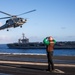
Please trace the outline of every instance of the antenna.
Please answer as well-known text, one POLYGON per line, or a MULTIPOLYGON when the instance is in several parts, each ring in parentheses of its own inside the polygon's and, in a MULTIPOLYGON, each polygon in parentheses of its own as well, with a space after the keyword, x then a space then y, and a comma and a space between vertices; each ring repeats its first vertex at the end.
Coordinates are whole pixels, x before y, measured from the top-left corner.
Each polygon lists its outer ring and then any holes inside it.
POLYGON ((23 34, 23 40, 25 38, 25 34, 23 32, 22 36, 23 34))

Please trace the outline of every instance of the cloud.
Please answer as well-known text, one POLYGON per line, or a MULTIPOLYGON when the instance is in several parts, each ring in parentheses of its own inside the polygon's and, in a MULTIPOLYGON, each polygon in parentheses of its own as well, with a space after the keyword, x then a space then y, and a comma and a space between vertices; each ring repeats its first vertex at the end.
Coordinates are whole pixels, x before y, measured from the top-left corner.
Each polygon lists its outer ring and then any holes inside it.
POLYGON ((55 36, 56 41, 75 41, 75 36, 69 35, 71 36, 55 36))
POLYGON ((29 38, 30 42, 42 42, 43 38, 42 37, 32 36, 30 37, 29 38))
POLYGON ((0 44, 12 42, 13 41, 12 37, 7 36, 5 35, 1 35, 0 38, 0 44))
POLYGON ((66 27, 61 27, 61 29, 66 29, 66 27))
POLYGON ((2 26, 2 23, 0 21, 0 26, 2 26))

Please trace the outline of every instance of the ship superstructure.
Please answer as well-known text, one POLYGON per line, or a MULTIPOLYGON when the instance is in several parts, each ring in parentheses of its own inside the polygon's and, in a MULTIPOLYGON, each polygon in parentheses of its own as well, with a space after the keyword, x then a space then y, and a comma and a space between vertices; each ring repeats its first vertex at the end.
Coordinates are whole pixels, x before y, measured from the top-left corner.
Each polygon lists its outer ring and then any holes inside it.
POLYGON ((23 39, 18 39, 18 43, 20 44, 23 43, 21 44, 29 43, 29 39, 26 37, 25 36, 24 32, 22 35, 23 35, 23 39))
POLYGON ((24 32, 22 35, 24 37, 22 39, 18 39, 18 43, 11 43, 6 45, 10 48, 12 48, 25 49, 36 49, 34 48, 39 49, 46 48, 46 46, 41 42, 29 42, 29 39, 26 37, 25 36, 24 32))

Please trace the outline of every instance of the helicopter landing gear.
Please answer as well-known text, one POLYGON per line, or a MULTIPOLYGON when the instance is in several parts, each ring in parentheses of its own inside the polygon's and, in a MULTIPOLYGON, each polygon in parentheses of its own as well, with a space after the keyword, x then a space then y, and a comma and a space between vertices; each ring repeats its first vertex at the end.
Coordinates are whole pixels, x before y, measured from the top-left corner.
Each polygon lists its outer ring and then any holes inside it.
POLYGON ((22 26, 19 27, 22 28, 22 26))
POLYGON ((6 30, 9 31, 9 29, 6 30))
POLYGON ((15 23, 13 27, 15 28, 16 24, 15 23))

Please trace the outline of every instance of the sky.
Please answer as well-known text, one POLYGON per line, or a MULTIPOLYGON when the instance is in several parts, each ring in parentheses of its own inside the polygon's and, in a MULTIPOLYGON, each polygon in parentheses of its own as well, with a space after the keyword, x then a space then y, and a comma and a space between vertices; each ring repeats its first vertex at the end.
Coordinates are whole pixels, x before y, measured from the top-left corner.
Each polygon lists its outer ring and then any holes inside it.
MULTIPOLYGON (((0 30, 0 44, 4 44, 18 42, 18 39, 22 38, 22 36, 23 32, 28 39, 29 37, 30 42, 42 42, 44 38, 48 36, 52 36, 56 41, 75 41, 75 32, 74 34, 75 30, 75 0, 0 0, 0 11, 3 11, 12 15, 17 15, 31 10, 36 9, 36 11, 31 13, 26 14, 19 16, 19 17, 27 19, 27 23, 25 23, 22 27, 21 29, 20 27, 14 28, 9 28, 9 31, 6 30, 8 29, 2 30, 0 30)), ((4 25, 7 19, 3 19, 1 20, 0 21, 0 26, 4 25)), ((0 18, 3 17, 7 17, 7 15, 0 13, 0 18)))

